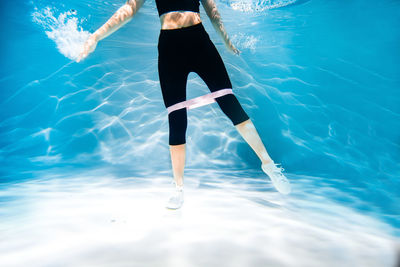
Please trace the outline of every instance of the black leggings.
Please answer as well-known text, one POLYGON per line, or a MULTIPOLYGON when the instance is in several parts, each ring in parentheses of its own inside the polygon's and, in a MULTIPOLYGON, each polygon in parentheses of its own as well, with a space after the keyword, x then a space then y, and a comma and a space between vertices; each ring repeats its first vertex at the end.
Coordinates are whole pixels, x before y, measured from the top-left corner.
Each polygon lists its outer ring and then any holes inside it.
MULTIPOLYGON (((223 62, 218 52, 201 23, 195 25, 178 29, 166 30, 160 30, 158 49, 158 69, 161 89, 165 106, 168 107, 186 100, 186 85, 189 72, 196 72, 206 84, 211 92, 227 88, 233 88, 223 62)), ((187 124, 187 110, 184 108, 172 112, 168 115, 169 125, 169 145, 179 145, 185 143, 187 124)), ((235 125, 250 119, 241 106, 236 97, 232 93, 218 98, 216 100, 222 110, 235 125)))

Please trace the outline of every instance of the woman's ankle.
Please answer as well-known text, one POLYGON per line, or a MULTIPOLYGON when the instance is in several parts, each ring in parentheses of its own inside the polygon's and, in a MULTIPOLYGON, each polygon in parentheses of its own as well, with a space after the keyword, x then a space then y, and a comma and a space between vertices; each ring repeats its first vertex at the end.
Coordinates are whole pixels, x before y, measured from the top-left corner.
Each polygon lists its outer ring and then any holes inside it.
POLYGON ((263 165, 266 164, 268 164, 274 161, 270 158, 270 157, 266 151, 265 151, 261 153, 261 155, 260 159, 263 165))
POLYGON ((176 188, 183 188, 184 184, 183 183, 183 179, 182 179, 179 181, 177 182, 174 178, 174 184, 176 188))
POLYGON ((273 163, 273 160, 262 160, 261 163, 262 161, 262 165, 264 165, 268 164, 273 163))

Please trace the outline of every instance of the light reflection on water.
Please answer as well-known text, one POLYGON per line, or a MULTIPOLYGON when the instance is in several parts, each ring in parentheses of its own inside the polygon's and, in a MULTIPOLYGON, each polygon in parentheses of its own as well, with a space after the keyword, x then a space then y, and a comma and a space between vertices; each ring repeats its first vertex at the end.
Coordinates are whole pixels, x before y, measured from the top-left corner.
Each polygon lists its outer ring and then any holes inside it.
POLYGON ((224 178, 222 173, 210 170, 196 175, 190 169, 186 178, 185 201, 183 208, 177 212, 163 208, 171 189, 169 177, 140 178, 136 177, 116 178, 103 172, 67 177, 60 174, 8 186, 1 193, 1 198, 8 201, 1 209, 0 258, 4 266, 60 266, 116 266, 394 266, 396 254, 396 241, 392 234, 394 229, 389 225, 357 211, 346 205, 337 203, 323 196, 324 191, 335 193, 335 188, 323 187, 317 188, 309 181, 312 177, 288 175, 293 182, 293 194, 284 197, 273 189, 268 181, 258 173, 234 173, 232 178, 224 178))

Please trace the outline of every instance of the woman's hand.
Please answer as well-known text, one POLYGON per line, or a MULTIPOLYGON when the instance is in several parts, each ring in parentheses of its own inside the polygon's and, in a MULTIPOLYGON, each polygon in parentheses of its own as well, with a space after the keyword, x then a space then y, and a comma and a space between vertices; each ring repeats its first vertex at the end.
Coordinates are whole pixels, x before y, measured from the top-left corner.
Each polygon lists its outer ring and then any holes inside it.
POLYGON ((238 55, 242 52, 239 50, 234 46, 230 40, 227 43, 226 41, 226 46, 228 50, 229 50, 233 53, 237 55, 238 55))
POLYGON ((76 62, 79 62, 87 57, 89 53, 93 52, 94 51, 96 47, 98 42, 94 34, 92 34, 86 41, 84 44, 80 54, 77 59, 76 62))

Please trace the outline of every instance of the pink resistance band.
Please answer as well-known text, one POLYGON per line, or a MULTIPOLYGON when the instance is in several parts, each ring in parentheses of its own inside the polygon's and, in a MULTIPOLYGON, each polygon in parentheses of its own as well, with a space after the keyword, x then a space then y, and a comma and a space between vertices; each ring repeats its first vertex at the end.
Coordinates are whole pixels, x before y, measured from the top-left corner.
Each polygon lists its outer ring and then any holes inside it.
POLYGON ((206 105, 210 104, 215 102, 215 99, 228 94, 233 94, 233 93, 232 89, 223 89, 201 96, 172 105, 167 108, 168 114, 172 112, 183 108, 192 109, 206 105))

